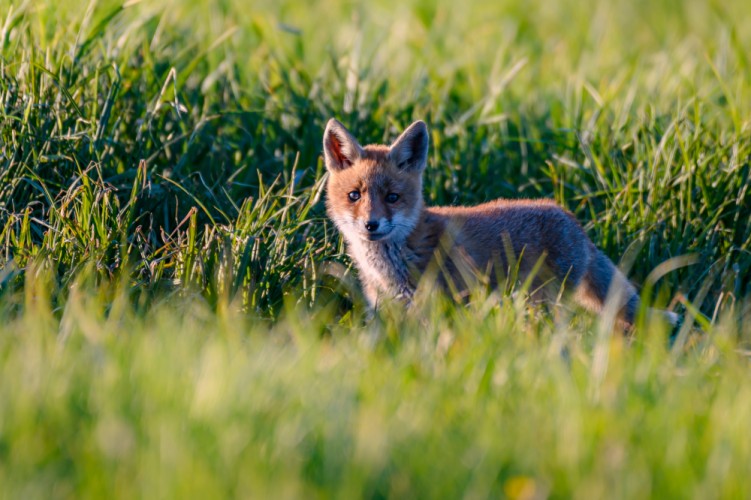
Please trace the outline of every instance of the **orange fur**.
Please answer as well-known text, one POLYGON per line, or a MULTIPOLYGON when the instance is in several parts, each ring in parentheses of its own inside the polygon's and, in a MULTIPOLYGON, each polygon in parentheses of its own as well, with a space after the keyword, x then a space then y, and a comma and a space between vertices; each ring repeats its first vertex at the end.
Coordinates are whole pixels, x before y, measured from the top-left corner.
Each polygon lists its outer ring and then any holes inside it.
POLYGON ((422 174, 427 162, 428 134, 426 125, 420 121, 413 123, 391 146, 375 145, 362 147, 338 121, 331 119, 324 134, 324 157, 330 175, 327 186, 327 212, 347 241, 348 251, 358 268, 365 295, 371 307, 376 307, 379 297, 384 295, 408 301, 412 298, 420 277, 437 258, 440 262, 439 285, 466 293, 479 273, 485 273, 494 287, 514 264, 518 264, 518 280, 525 280, 541 259, 545 264, 534 275, 533 289, 540 287, 541 295, 557 294, 562 284, 574 291, 573 297, 583 305, 595 311, 601 310, 609 296, 614 297, 619 318, 624 324, 632 325, 639 301, 635 288, 607 257, 594 246, 572 214, 549 200, 497 200, 471 207, 424 207, 422 193, 422 174))

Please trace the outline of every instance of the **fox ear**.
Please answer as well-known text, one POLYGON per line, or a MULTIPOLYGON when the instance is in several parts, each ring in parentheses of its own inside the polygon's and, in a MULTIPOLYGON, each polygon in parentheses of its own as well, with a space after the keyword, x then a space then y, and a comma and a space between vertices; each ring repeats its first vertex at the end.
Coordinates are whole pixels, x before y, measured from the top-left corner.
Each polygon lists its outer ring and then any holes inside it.
POLYGON ((422 121, 416 121, 403 132, 392 145, 390 149, 389 156, 399 169, 421 171, 426 167, 429 139, 427 125, 422 121))
POLYGON ((328 123, 325 130, 323 140, 323 146, 325 165, 329 171, 339 171, 350 167, 355 161, 361 157, 363 152, 362 148, 357 141, 340 122, 332 118, 328 123))

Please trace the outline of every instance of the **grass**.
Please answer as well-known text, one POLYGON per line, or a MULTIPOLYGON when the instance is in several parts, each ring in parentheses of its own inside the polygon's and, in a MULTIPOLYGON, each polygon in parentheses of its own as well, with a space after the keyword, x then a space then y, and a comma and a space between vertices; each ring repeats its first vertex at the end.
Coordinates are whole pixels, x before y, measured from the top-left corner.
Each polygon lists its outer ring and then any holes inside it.
POLYGON ((8 497, 194 496, 541 497, 742 497, 751 494, 747 432, 751 285, 751 67, 751 7, 707 0, 463 2, 409 0, 366 3, 176 0, 153 2, 12 1, 0 6, 0 493, 8 497), (471 204, 498 197, 552 197, 575 213, 597 245, 626 268, 647 302, 686 311, 686 323, 672 344, 663 326, 642 317, 632 342, 611 335, 599 318, 569 309, 554 315, 526 304, 517 294, 480 291, 462 307, 428 293, 414 311, 386 308, 369 322, 340 239, 324 214, 320 134, 333 115, 366 142, 387 142, 414 119, 426 119, 433 136, 424 193, 429 202, 471 204))

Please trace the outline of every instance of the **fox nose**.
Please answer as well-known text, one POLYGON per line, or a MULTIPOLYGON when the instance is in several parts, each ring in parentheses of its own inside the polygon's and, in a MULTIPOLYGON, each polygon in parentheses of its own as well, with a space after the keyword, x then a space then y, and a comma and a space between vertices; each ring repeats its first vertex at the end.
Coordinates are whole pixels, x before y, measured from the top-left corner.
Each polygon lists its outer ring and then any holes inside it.
POLYGON ((370 220, 365 223, 365 226, 368 232, 373 232, 377 230, 379 226, 379 222, 376 220, 370 220))

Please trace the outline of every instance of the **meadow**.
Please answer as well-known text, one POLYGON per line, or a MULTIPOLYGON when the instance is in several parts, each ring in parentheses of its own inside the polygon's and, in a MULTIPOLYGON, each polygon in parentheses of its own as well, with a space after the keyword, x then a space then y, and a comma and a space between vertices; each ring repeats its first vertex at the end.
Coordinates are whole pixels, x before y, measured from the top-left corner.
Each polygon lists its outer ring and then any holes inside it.
POLYGON ((203 497, 282 498, 336 497, 401 498, 742 498, 751 496, 751 191, 751 4, 705 0, 465 0, 294 1, 127 0, 0 0, 0 498, 203 497), (613 332, 609 319, 570 307, 538 307, 525 302, 524 289, 477 290, 467 303, 458 304, 424 286, 413 309, 388 306, 369 319, 343 242, 325 215, 321 137, 330 117, 336 117, 364 142, 388 142, 415 119, 425 119, 432 133, 424 196, 429 204, 473 204, 499 197, 552 197, 575 214, 591 238, 638 284, 645 304, 681 312, 685 321, 673 332, 643 312, 629 338, 613 332))

